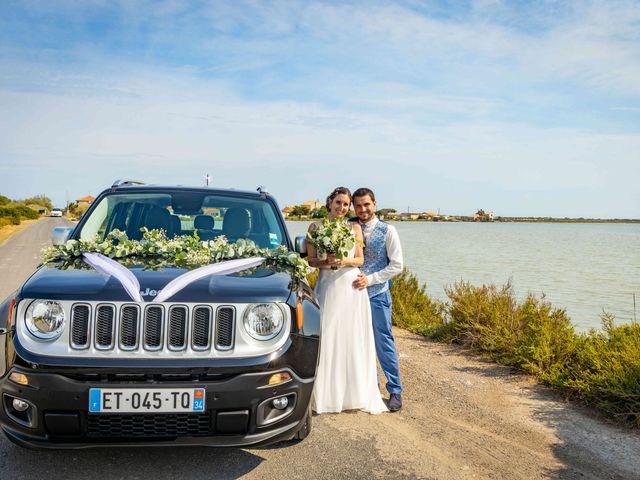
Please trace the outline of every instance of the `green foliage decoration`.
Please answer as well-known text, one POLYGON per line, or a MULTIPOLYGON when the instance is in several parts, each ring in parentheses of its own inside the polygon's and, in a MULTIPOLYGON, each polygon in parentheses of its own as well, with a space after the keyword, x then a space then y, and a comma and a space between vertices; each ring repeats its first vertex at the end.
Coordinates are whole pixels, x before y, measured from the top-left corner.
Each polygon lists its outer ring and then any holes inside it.
POLYGON ((62 262, 72 262, 78 259, 86 252, 100 253, 126 265, 134 263, 150 264, 156 267, 173 265, 188 268, 193 268, 226 260, 255 257, 265 257, 265 264, 278 270, 289 273, 295 283, 304 280, 310 269, 309 264, 298 253, 289 251, 285 246, 272 249, 258 247, 252 240, 240 239, 231 244, 223 235, 213 240, 201 241, 196 234, 179 236, 168 239, 164 230, 149 230, 143 227, 141 240, 130 240, 126 233, 118 230, 113 230, 101 241, 97 236, 90 240, 69 240, 63 245, 45 247, 41 253, 43 263, 62 262))

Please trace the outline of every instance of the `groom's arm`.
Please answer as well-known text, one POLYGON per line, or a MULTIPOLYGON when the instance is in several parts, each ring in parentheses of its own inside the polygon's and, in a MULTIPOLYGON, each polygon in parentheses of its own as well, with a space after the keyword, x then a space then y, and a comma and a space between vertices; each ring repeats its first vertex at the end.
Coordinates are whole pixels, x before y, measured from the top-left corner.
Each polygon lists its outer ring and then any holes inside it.
POLYGON ((403 271, 403 257, 401 245, 398 233, 394 226, 389 225, 386 239, 385 240, 385 246, 389 263, 384 269, 366 276, 368 286, 386 282, 403 271))

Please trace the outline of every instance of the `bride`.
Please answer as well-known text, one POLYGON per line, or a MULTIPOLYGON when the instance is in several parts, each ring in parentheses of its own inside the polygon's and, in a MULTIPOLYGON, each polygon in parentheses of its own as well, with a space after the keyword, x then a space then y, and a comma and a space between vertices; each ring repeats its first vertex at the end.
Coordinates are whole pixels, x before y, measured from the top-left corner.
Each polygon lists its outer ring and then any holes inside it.
MULTIPOLYGON (((361 226, 356 222, 349 222, 357 241, 347 258, 339 260, 330 254, 326 260, 318 260, 315 247, 308 242, 307 247, 309 264, 320 269, 315 289, 320 304, 321 320, 321 348, 318 369, 313 393, 312 408, 317 413, 334 413, 342 411, 359 409, 374 414, 388 411, 378 390, 376 359, 370 304, 366 291, 353 288, 352 283, 356 278, 364 261, 362 242, 363 236, 361 226)), ((332 220, 344 217, 348 212, 352 200, 350 190, 339 186, 327 198, 328 218, 332 220)), ((313 222, 309 228, 310 232, 318 228, 319 222, 313 222)))

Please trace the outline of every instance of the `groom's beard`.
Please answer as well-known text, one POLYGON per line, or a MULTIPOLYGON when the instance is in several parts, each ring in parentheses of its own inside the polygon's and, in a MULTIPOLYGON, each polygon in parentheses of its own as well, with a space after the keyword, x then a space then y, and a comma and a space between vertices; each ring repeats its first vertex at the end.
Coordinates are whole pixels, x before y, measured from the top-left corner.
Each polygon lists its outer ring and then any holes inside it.
POLYGON ((362 223, 366 223, 370 221, 375 217, 375 213, 371 213, 368 217, 364 217, 360 215, 357 215, 360 222, 362 223))

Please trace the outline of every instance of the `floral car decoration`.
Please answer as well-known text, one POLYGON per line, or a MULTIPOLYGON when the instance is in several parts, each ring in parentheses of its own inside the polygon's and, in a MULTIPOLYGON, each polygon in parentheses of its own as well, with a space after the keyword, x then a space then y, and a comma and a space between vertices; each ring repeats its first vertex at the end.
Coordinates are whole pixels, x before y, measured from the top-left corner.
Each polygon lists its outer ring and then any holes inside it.
POLYGON ((90 240, 69 240, 63 245, 45 247, 41 252, 43 264, 61 261, 73 266, 82 257, 83 253, 99 253, 125 264, 138 263, 141 259, 145 259, 145 264, 152 268, 157 268, 168 265, 174 265, 186 267, 196 267, 233 259, 264 257, 267 265, 290 274, 295 283, 303 281, 310 270, 309 264, 297 252, 292 252, 281 246, 275 249, 261 248, 249 239, 240 239, 231 244, 224 236, 218 236, 215 240, 201 241, 197 235, 183 235, 168 239, 164 230, 149 230, 143 226, 141 240, 130 240, 126 233, 119 230, 112 230, 102 242, 97 236, 90 240))

